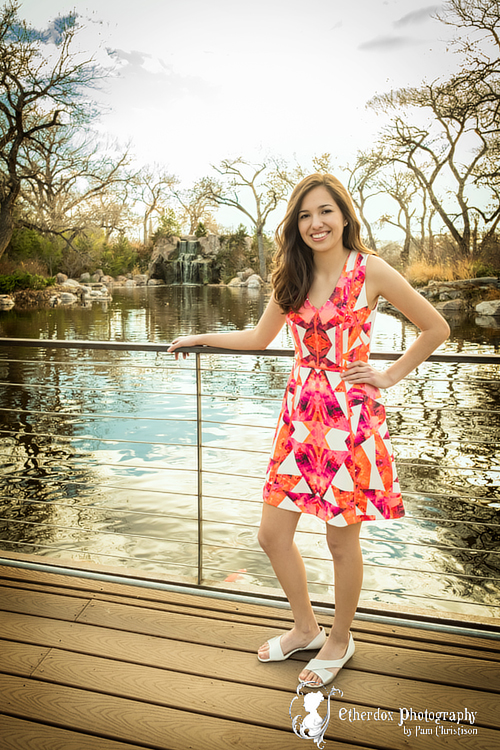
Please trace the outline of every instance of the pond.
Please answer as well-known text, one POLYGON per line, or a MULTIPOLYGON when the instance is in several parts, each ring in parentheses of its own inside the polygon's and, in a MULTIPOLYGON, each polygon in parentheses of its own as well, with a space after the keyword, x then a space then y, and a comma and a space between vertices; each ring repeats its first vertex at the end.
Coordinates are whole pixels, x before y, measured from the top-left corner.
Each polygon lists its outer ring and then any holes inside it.
MULTIPOLYGON (((1 506, 0 545, 5 550, 133 568, 185 582, 194 581, 197 561, 196 412, 194 357, 176 363, 172 355, 137 352, 88 351, 3 347, 0 351, 1 506)), ((397 522, 364 524, 362 535, 366 566, 361 605, 370 606, 402 605, 407 608, 497 616, 499 587, 498 516, 500 509, 498 439, 500 428, 498 365, 424 363, 416 373, 384 394, 407 515, 397 522)), ((263 480, 280 403, 291 363, 290 358, 217 355, 202 356, 203 410, 203 583, 276 593, 276 579, 256 540, 263 480)), ((0 337, 167 343, 180 333, 241 329, 256 324, 268 299, 261 291, 207 286, 159 287, 115 288, 110 304, 0 313, 0 337)), ((313 597, 332 598, 332 570, 320 521, 303 517, 297 541, 305 559, 313 597)), ((477 326, 474 319, 451 321, 453 331, 442 352, 498 354, 500 329, 477 326)), ((403 351, 418 334, 411 323, 379 312, 373 351, 403 351)), ((293 345, 285 328, 272 346, 291 349, 293 345)))

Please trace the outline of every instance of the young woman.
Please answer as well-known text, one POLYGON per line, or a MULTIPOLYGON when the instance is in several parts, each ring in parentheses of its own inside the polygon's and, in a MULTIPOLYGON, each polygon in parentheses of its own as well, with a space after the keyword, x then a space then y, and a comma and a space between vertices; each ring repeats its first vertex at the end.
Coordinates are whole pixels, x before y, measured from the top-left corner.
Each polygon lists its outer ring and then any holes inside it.
POLYGON ((348 192, 332 175, 314 174, 301 181, 291 195, 286 214, 276 234, 277 248, 272 297, 256 328, 246 331, 188 336, 175 339, 168 351, 198 345, 240 349, 266 349, 287 321, 294 337, 296 356, 287 386, 273 446, 265 488, 259 543, 266 552, 290 604, 294 620, 293 630, 269 640, 259 649, 258 658, 263 662, 280 661, 301 650, 320 650, 317 656, 299 674, 299 679, 317 688, 329 683, 355 651, 350 629, 361 590, 363 567, 359 536, 362 521, 402 518, 404 510, 379 389, 392 387, 421 363, 449 336, 449 328, 443 317, 392 268, 362 244, 359 224, 348 192), (326 535, 334 566, 335 616, 329 637, 318 625, 309 599, 304 564, 293 538, 301 512, 313 514, 326 522, 326 535), (406 352, 383 372, 370 366, 368 356, 378 297, 383 296, 422 331, 406 352))

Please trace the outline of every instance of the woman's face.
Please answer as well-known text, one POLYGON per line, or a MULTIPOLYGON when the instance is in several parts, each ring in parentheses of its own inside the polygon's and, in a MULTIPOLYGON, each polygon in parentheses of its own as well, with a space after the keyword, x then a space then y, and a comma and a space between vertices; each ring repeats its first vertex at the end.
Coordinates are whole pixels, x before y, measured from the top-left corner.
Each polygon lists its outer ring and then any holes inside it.
POLYGON ((318 186, 309 191, 303 198, 298 215, 298 228, 303 242, 315 252, 325 252, 344 248, 342 242, 344 227, 347 223, 339 207, 326 187, 318 186))

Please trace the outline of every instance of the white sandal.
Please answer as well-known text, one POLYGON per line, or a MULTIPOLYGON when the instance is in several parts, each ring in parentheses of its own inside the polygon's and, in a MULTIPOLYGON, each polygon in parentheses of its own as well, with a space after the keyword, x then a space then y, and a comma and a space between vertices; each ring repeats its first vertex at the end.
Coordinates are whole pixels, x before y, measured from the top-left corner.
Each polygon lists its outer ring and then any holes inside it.
POLYGON ((349 633, 349 642, 345 655, 340 659, 331 661, 319 659, 313 659, 307 664, 305 668, 315 673, 322 681, 321 685, 313 681, 304 683, 319 688, 320 688, 325 686, 334 679, 334 675, 329 671, 329 668, 334 668, 341 669, 353 655, 355 651, 355 644, 351 633, 349 633))
POLYGON ((323 646, 327 639, 327 638, 324 628, 321 628, 319 633, 307 646, 295 649, 284 655, 281 648, 281 636, 276 636, 268 640, 269 652, 269 658, 263 659, 257 654, 259 661, 263 662, 282 661, 288 659, 293 654, 302 651, 317 649, 318 650, 323 646))

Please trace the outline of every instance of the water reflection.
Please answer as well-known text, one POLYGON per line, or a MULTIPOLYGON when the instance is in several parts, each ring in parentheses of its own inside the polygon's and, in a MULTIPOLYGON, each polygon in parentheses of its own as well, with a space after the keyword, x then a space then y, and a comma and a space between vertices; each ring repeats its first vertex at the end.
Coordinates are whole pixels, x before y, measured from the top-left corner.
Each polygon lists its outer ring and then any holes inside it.
MULTIPOLYGON (((191 581, 195 575, 197 556, 196 411, 193 360, 177 363, 168 354, 18 349, 0 349, 0 428, 2 432, 0 492, 0 533, 4 549, 120 564, 191 581)), ((386 393, 388 415, 408 516, 392 524, 365 524, 363 536, 366 564, 363 600, 475 613, 498 614, 498 554, 499 466, 497 447, 500 430, 498 366, 423 364, 417 373, 386 393)), ((262 484, 274 429, 290 365, 290 359, 209 355, 203 358, 204 565, 206 581, 221 585, 229 574, 243 569, 242 586, 275 587, 274 575, 257 544, 255 530, 260 518, 262 484)), ((210 287, 154 287, 116 290, 110 306, 2 313, 0 336, 11 337, 169 342, 177 333, 239 329, 256 324, 267 301, 259 291, 210 287)), ((298 540, 306 558, 312 594, 332 596, 332 573, 321 525, 316 519, 302 518, 298 540)), ((498 352, 500 331, 456 323, 444 351, 498 352)), ((399 351, 410 345, 417 333, 411 323, 380 314, 373 349, 399 351)), ((291 349, 290 336, 283 330, 275 344, 291 349)))

